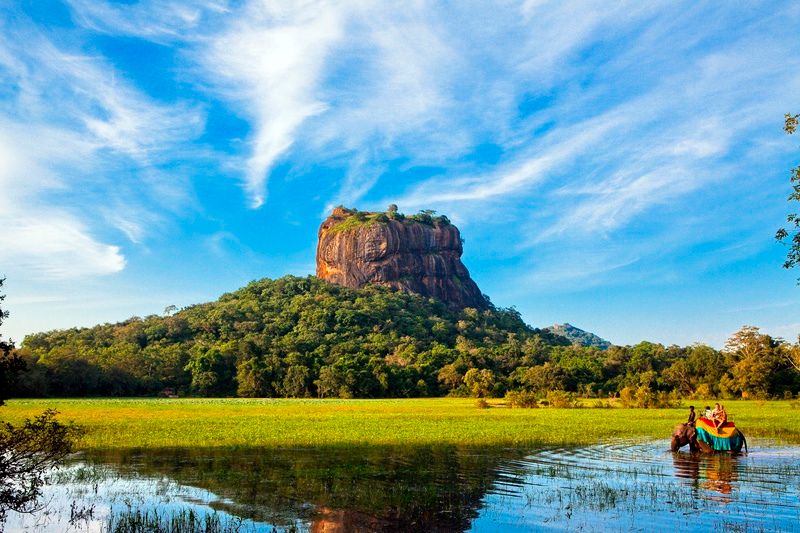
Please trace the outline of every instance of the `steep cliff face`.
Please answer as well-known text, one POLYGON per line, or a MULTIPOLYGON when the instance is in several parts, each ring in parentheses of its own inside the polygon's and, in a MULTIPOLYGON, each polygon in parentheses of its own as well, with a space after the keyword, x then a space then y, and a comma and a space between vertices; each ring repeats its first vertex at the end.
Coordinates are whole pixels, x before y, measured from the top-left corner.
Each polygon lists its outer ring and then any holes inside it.
POLYGON ((391 286, 403 291, 438 298, 452 308, 472 307, 482 309, 487 307, 487 302, 461 261, 462 245, 459 229, 447 222, 435 220, 429 224, 409 219, 391 219, 382 214, 370 213, 356 215, 342 208, 336 208, 320 227, 317 250, 316 273, 319 278, 351 288, 359 288, 369 283, 391 286))

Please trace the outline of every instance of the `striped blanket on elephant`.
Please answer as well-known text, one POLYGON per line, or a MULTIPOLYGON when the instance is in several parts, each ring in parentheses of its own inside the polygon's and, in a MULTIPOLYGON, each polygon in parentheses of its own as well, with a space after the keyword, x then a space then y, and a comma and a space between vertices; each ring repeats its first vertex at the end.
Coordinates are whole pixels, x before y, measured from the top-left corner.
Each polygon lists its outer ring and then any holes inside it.
POLYGON ((714 421, 701 417, 696 422, 697 439, 707 444, 716 451, 738 451, 742 449, 743 439, 733 422, 727 422, 723 424, 716 430, 714 421))

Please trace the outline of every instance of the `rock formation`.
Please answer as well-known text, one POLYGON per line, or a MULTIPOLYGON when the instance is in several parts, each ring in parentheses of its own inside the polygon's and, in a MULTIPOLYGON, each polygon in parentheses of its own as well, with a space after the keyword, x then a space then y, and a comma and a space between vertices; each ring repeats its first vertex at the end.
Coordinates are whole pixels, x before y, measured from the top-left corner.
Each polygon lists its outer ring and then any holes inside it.
POLYGON ((461 261, 462 243, 459 230, 444 217, 433 217, 423 214, 407 218, 392 209, 387 213, 367 213, 337 207, 319 228, 316 264, 316 274, 319 278, 351 288, 360 288, 369 283, 391 286, 403 291, 437 298, 453 309, 469 307, 483 309, 487 307, 487 301, 461 261))

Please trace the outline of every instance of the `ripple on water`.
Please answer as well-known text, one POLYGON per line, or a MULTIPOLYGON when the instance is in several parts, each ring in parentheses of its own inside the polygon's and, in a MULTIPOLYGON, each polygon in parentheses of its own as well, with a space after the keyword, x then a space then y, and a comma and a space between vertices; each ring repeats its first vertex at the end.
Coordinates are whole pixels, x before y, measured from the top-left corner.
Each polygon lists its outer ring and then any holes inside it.
POLYGON ((800 448, 756 447, 748 454, 724 454, 708 455, 669 451, 669 441, 640 442, 618 441, 581 448, 551 448, 540 450, 508 463, 483 501, 484 510, 471 526, 473 531, 522 531, 536 529, 602 531, 647 531, 668 529, 674 531, 800 531, 800 448))
POLYGON ((546 448, 529 452, 445 448, 399 449, 206 451, 202 450, 115 453, 82 458, 46 490, 45 499, 53 504, 44 513, 30 517, 12 516, 5 531, 99 531, 112 513, 127 509, 175 512, 187 508, 200 515, 217 511, 227 520, 244 519, 242 532, 292 528, 316 531, 459 531, 559 531, 791 531, 800 530, 800 449, 755 443, 748 455, 670 453, 668 441, 640 442, 616 441, 580 448, 546 448), (75 512, 90 508, 94 513, 73 524, 75 512))

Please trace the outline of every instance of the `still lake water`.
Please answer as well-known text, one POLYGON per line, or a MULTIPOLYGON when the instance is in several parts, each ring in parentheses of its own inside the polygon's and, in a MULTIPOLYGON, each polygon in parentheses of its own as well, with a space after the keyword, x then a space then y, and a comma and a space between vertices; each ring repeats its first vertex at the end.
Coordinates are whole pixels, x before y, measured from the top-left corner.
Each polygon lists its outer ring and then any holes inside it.
POLYGON ((323 448, 292 450, 208 450, 118 451, 80 455, 67 467, 55 473, 43 496, 44 509, 33 515, 9 515, 5 531, 105 531, 110 518, 145 513, 167 517, 191 511, 202 517, 209 514, 242 532, 303 531, 324 532, 375 531, 800 531, 800 447, 781 447, 755 442, 748 455, 693 456, 687 452, 674 454, 668 451, 668 440, 644 443, 623 442, 579 448, 551 448, 536 450, 482 450, 455 448, 323 448))

